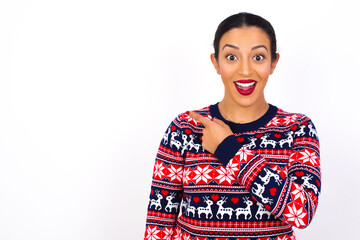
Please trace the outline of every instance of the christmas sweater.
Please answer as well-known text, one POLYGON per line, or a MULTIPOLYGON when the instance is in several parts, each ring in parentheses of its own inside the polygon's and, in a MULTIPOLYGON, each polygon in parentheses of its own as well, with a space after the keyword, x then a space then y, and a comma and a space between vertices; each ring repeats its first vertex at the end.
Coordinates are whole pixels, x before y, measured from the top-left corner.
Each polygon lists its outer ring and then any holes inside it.
POLYGON ((217 104, 194 111, 210 119, 214 117, 222 120, 230 127, 234 134, 226 138, 217 148, 213 155, 202 148, 201 140, 203 125, 186 114, 180 114, 171 122, 161 141, 155 161, 144 239, 151 240, 208 240, 223 239, 234 240, 238 239, 263 240, 296 239, 291 227, 304 228, 309 225, 313 218, 317 207, 321 184, 321 179, 318 136, 312 121, 305 115, 286 112, 272 105, 261 118, 251 123, 239 124, 227 121, 221 116, 217 104))

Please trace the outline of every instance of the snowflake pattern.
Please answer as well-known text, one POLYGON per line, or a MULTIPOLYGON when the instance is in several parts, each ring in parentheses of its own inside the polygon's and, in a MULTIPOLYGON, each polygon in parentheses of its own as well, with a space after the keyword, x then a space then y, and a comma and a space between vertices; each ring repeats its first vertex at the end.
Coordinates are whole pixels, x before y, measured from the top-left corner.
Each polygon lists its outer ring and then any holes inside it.
POLYGON ((175 234, 173 240, 181 240, 182 234, 182 232, 180 228, 178 227, 176 227, 175 230, 175 234))
POLYGON ((197 185, 200 181, 201 182, 205 184, 208 184, 212 179, 212 177, 210 175, 213 170, 209 165, 204 165, 202 166, 200 165, 196 167, 194 171, 193 171, 195 175, 193 179, 197 185))
POLYGON ((220 184, 226 184, 226 183, 231 185, 235 180, 234 176, 222 166, 221 166, 215 169, 215 180, 220 184))
MULTIPOLYGON (((165 140, 161 142, 161 149, 154 164, 153 175, 156 184, 162 180, 170 186, 180 185, 172 183, 181 183, 189 189, 203 188, 207 187, 199 185, 211 184, 219 189, 219 194, 214 194, 204 197, 211 198, 215 207, 217 200, 227 195, 227 190, 237 188, 236 182, 243 184, 237 177, 241 168, 246 166, 251 172, 255 155, 263 157, 270 168, 277 172, 283 180, 287 178, 290 171, 291 175, 290 184, 286 185, 290 187, 282 206, 282 216, 288 224, 301 228, 307 226, 316 210, 318 191, 311 191, 303 184, 299 184, 301 180, 310 181, 312 177, 317 176, 316 180, 311 181, 311 186, 320 188, 320 167, 320 160, 317 149, 317 143, 312 135, 299 135, 303 137, 296 143, 296 150, 284 149, 277 146, 272 148, 257 146, 253 151, 245 147, 241 148, 225 167, 220 164, 215 158, 206 151, 187 154, 181 154, 190 147, 187 145, 190 134, 198 139, 201 135, 201 123, 188 115, 183 113, 177 121, 169 127, 165 136, 170 143, 169 131, 180 133, 184 126, 195 125, 190 129, 185 129, 183 136, 177 135, 176 149, 170 149, 165 140), (308 167, 303 164, 314 167, 308 167)), ((166 219, 170 213, 157 212, 156 206, 155 210, 149 209, 154 218, 148 218, 152 221, 146 229, 145 239, 156 240, 161 239, 168 240, 172 239, 179 240, 206 240, 210 237, 215 240, 215 236, 206 234, 192 237, 189 232, 178 227, 170 227, 170 218, 161 223, 158 221, 160 227, 151 224, 158 224, 152 220, 161 218, 166 219)), ((267 128, 251 131, 237 137, 240 143, 244 142, 246 137, 252 136, 258 139, 269 131, 277 145, 286 132, 299 130, 296 124, 302 115, 284 113, 280 110, 279 114, 266 124, 267 128)), ((189 206, 194 207, 205 207, 204 203, 199 201, 205 192, 198 192, 201 194, 190 196, 184 191, 179 199, 190 199, 189 203, 184 202, 179 204, 180 211, 189 206)), ((256 240, 286 240, 295 239, 294 235, 281 233, 284 235, 258 235, 263 237, 256 240)), ((164 198, 169 194, 161 185, 154 185, 151 194, 155 191, 160 192, 164 198)), ((200 112, 206 118, 212 120, 212 116, 205 111, 200 112)), ((230 208, 236 201, 232 199, 227 203, 230 208)), ((160 203, 164 206, 170 202, 164 199, 160 203)), ((217 237, 222 240, 227 239, 225 235, 217 237)), ((263 192, 269 194, 267 186, 263 186, 267 190, 263 192)), ((194 221, 198 215, 193 212, 194 221)), ((155 196, 153 207, 157 200, 155 196)), ((235 136, 242 133, 235 132, 235 136)), ((238 235, 239 239, 244 239, 238 235)))
POLYGON ((156 161, 155 165, 154 166, 154 177, 157 179, 162 179, 164 177, 164 173, 163 171, 165 168, 164 163, 160 161, 156 161))
POLYGON ((198 237, 194 238, 194 240, 208 240, 208 238, 204 237, 198 237))
POLYGON ((319 166, 320 164, 320 160, 315 151, 308 149, 304 149, 299 152, 299 156, 300 155, 298 159, 300 161, 304 164, 306 164, 314 166, 319 166))
POLYGON ((297 227, 298 228, 305 227, 307 223, 307 219, 308 215, 306 211, 303 206, 304 205, 297 204, 296 202, 292 202, 287 205, 283 215, 284 215, 285 218, 287 222, 291 223, 297 227))
POLYGON ((287 116, 286 117, 282 119, 282 124, 286 126, 287 126, 295 122, 298 117, 296 114, 291 115, 287 116))
POLYGON ((245 163, 249 161, 254 155, 254 153, 252 151, 245 147, 242 147, 236 154, 233 159, 236 161, 241 163, 245 163))
POLYGON ((186 121, 196 126, 202 125, 201 124, 201 123, 190 116, 186 114, 184 114, 183 117, 186 121))
POLYGON ((173 233, 173 228, 171 227, 165 227, 162 231, 164 235, 163 236, 164 240, 171 240, 173 233))
POLYGON ((289 236, 287 235, 280 235, 282 236, 278 236, 275 240, 290 240, 289 236))
POLYGON ((300 154, 296 151, 293 151, 290 156, 289 161, 289 166, 291 166, 294 162, 298 161, 299 155, 300 154))
POLYGON ((183 172, 182 167, 175 168, 177 167, 174 165, 169 165, 167 169, 169 173, 168 172, 167 178, 172 182, 181 182, 182 180, 182 176, 183 172))
POLYGON ((280 118, 279 118, 275 116, 270 122, 266 124, 266 127, 275 126, 277 126, 281 124, 280 118))
POLYGON ((146 231, 146 239, 149 240, 156 240, 160 239, 159 234, 161 232, 160 229, 156 226, 153 227, 149 226, 148 227, 146 231))
POLYGON ((293 200, 298 203, 302 205, 305 203, 306 199, 305 193, 303 187, 300 185, 294 182, 291 191, 291 195, 293 200))
POLYGON ((189 184, 191 180, 191 176, 192 172, 190 167, 186 167, 183 172, 183 181, 184 185, 188 185, 189 184))
POLYGON ((239 162, 238 164, 235 160, 234 162, 234 159, 231 159, 229 163, 227 164, 226 168, 227 172, 228 172, 234 176, 238 176, 237 175, 240 170, 239 162))
POLYGON ((182 240, 192 240, 192 239, 189 233, 185 232, 184 231, 182 238, 182 240))

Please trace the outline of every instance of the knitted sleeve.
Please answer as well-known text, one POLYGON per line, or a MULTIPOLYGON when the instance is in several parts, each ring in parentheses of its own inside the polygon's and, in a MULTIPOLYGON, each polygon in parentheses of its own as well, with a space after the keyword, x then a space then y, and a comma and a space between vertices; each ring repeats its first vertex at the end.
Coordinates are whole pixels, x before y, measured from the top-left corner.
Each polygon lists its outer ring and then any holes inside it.
POLYGON ((178 116, 170 125, 166 131, 160 144, 156 157, 153 171, 153 175, 149 202, 147 214, 146 227, 144 239, 157 239, 159 240, 172 239, 174 226, 179 212, 183 189, 182 180, 184 160, 181 154, 181 148, 182 144, 181 137, 180 119, 178 116))
POLYGON ((258 154, 255 150, 251 150, 241 145, 234 135, 227 138, 218 146, 215 155, 226 167, 228 171, 232 172, 247 189, 253 197, 275 216, 298 228, 304 228, 309 225, 313 218, 317 208, 321 185, 320 157, 318 137, 314 125, 308 117, 304 116, 291 128, 293 130, 285 133, 289 138, 276 142, 281 147, 286 144, 292 145, 288 157, 287 165, 281 169, 276 165, 272 165, 267 159, 265 154, 258 154), (234 148, 236 153, 230 160, 223 152, 234 152, 234 148), (297 129, 299 134, 293 134, 297 129), (291 144, 287 139, 293 139, 291 144))

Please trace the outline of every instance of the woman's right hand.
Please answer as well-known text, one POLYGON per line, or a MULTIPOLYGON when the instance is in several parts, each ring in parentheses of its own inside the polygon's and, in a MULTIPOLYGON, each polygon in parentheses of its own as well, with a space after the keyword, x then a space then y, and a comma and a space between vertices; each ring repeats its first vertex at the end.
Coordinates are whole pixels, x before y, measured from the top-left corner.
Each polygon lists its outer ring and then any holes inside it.
POLYGON ((197 113, 193 112, 188 112, 188 115, 203 124, 205 128, 203 130, 202 143, 202 147, 209 152, 213 154, 217 148, 220 143, 226 138, 231 135, 233 135, 233 133, 228 125, 223 122, 222 120, 215 118, 212 120, 208 119, 197 113))

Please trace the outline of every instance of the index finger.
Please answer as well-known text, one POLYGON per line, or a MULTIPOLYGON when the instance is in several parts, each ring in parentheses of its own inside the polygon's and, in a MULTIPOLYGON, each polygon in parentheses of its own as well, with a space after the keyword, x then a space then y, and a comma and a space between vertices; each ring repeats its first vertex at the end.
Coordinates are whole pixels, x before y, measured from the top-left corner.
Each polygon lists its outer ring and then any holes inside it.
POLYGON ((197 113, 190 111, 188 114, 188 115, 201 123, 206 127, 210 126, 209 125, 212 121, 208 119, 197 113))

